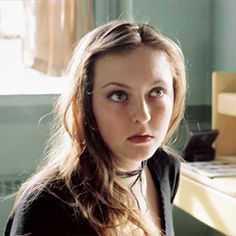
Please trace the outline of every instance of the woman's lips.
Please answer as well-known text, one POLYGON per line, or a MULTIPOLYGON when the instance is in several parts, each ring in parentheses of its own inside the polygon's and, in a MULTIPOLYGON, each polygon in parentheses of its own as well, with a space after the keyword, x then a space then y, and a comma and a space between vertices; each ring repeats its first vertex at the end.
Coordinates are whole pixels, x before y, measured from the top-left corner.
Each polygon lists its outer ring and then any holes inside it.
POLYGON ((139 144, 146 143, 150 142, 153 138, 153 136, 149 135, 136 135, 129 137, 128 140, 133 143, 139 144))

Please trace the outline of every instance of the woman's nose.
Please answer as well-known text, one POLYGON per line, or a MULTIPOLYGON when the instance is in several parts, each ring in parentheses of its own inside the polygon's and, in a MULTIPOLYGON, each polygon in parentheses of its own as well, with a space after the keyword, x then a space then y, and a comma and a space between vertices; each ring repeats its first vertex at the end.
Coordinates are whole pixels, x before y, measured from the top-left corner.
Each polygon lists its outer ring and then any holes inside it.
POLYGON ((149 106, 145 100, 143 98, 142 100, 136 101, 133 102, 131 109, 131 118, 133 122, 143 124, 147 123, 151 118, 151 115, 149 106))

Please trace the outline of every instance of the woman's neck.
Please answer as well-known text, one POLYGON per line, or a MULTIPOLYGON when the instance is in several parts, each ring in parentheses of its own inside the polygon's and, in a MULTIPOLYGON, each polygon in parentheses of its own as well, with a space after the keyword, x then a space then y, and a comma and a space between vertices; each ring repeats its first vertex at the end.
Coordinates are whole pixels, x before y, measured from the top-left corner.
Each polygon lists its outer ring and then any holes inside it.
POLYGON ((116 161, 116 163, 118 171, 125 171, 123 172, 129 171, 133 171, 138 169, 138 167, 139 169, 142 163, 142 160, 132 160, 118 157, 114 157, 114 158, 116 161))
POLYGON ((147 163, 146 159, 145 161, 142 161, 139 166, 135 170, 129 171, 120 170, 119 168, 116 173, 117 175, 123 183, 125 185, 129 188, 135 199, 137 204, 137 206, 141 211, 145 211, 147 210, 146 193, 146 178, 145 171, 147 163))

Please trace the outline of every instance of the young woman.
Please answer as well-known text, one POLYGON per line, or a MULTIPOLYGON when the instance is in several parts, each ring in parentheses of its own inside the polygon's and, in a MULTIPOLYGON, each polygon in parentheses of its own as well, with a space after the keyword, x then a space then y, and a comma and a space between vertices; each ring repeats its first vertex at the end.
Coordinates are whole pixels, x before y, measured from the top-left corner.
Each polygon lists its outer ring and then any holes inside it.
POLYGON ((58 127, 51 150, 41 168, 26 182, 20 188, 15 205, 6 226, 5 235, 105 235, 109 236, 118 235, 124 236, 137 235, 174 235, 172 216, 172 203, 178 187, 179 169, 179 162, 175 155, 167 145, 168 141, 177 127, 183 115, 186 87, 184 58, 180 49, 174 42, 162 35, 149 25, 132 23, 124 21, 113 21, 95 29, 84 37, 77 46, 68 71, 68 87, 58 102, 58 127))

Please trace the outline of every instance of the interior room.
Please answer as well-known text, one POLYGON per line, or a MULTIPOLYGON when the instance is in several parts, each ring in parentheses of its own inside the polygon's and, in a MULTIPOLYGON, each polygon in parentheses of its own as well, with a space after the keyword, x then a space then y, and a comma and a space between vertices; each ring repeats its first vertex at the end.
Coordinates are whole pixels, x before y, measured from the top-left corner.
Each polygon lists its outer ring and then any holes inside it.
MULTIPOLYGON (((14 197, 8 196, 14 193, 21 182, 31 175, 44 156, 53 116, 52 110, 55 100, 63 89, 64 85, 63 81, 69 56, 73 47, 82 36, 95 27, 116 19, 123 19, 147 22, 156 27, 164 34, 180 44, 185 57, 188 83, 185 117, 179 128, 180 134, 178 142, 183 143, 189 131, 219 129, 219 141, 216 145, 216 155, 228 155, 235 162, 232 156, 236 156, 235 142, 236 120, 235 115, 236 69, 236 0, 95 0, 68 0, 50 1, 61 6, 61 13, 63 2, 67 8, 67 14, 52 13, 47 16, 44 10, 38 15, 32 15, 32 6, 26 4, 27 0, 0 0, 0 6, 0 141, 0 235, 3 231, 6 221, 14 202, 14 197), (233 95, 225 98, 225 103, 219 112, 217 97, 219 93, 224 97, 226 91, 233 95), (228 138, 234 141, 230 147, 227 146, 228 153, 223 151, 225 139, 229 132, 233 134, 228 138), (41 42, 37 37, 32 37, 35 32, 40 33, 46 29, 48 33, 41 42), (54 32, 61 19, 67 19, 58 31, 54 32), (230 120, 221 118, 217 113, 230 115, 230 120), (226 80, 230 81, 225 87, 221 89, 226 80), (45 55, 50 49, 53 55, 45 55), (70 8, 69 3, 75 4, 74 8, 70 8), (49 40, 55 40, 52 46, 49 40), (38 51, 33 51, 36 46, 38 51)), ((235 189, 230 189, 233 193, 228 196, 226 192, 220 192, 214 187, 205 187, 205 179, 195 185, 195 179, 181 179, 180 187, 173 210, 174 214, 174 226, 176 236, 207 236, 236 235, 235 218, 231 218, 232 206, 236 211, 236 177, 228 180, 235 189), (224 222, 218 212, 223 212, 224 222)), ((221 179, 221 187, 225 181, 221 179)))

